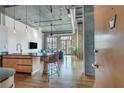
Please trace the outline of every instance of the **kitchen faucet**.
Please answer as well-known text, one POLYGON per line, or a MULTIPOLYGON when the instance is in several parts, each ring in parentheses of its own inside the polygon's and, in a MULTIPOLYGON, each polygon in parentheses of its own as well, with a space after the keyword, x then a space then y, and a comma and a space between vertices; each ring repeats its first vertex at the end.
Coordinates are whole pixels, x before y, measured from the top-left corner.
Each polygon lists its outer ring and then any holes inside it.
POLYGON ((22 47, 21 43, 17 43, 16 46, 16 51, 20 50, 20 53, 22 53, 22 47))

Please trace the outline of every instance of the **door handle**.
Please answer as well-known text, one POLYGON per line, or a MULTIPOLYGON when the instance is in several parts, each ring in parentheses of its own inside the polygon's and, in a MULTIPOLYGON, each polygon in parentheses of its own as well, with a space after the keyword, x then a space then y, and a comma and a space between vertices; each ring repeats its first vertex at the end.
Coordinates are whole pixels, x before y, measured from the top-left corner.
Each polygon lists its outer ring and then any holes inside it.
POLYGON ((95 49, 94 52, 97 53, 100 51, 95 49))
POLYGON ((100 68, 99 67, 99 65, 97 64, 92 64, 92 67, 96 69, 100 68))

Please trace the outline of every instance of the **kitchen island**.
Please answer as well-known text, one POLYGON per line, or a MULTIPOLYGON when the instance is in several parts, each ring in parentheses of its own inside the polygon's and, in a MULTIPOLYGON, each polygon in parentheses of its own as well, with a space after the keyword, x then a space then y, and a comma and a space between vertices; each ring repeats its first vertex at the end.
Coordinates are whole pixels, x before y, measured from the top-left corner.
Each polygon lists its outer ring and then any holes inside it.
POLYGON ((32 74, 40 70, 41 66, 40 59, 42 58, 46 58, 50 55, 52 54, 44 54, 46 55, 39 53, 41 54, 21 54, 13 53, 15 54, 11 54, 3 55, 2 58, 2 67, 14 68, 16 71, 16 72, 31 73, 32 74))
POLYGON ((11 88, 15 86, 14 82, 14 78, 15 70, 10 68, 1 68, 0 66, 0 88, 11 88))

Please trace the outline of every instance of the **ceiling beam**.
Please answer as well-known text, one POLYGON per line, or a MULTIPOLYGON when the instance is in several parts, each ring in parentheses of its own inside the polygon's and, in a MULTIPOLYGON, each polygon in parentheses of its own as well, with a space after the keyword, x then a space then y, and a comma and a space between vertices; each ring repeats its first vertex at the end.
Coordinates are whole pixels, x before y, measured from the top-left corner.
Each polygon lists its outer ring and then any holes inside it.
MULTIPOLYGON (((70 25, 72 23, 68 23, 66 24, 52 24, 53 27, 54 26, 61 26, 70 25)), ((41 27, 46 27, 51 26, 51 25, 41 25, 41 27)), ((36 25, 36 27, 37 27, 37 26, 36 25)))
MULTIPOLYGON (((63 34, 68 33, 72 33, 72 30, 63 30, 61 31, 53 31, 53 34, 63 34)), ((41 33, 45 33, 50 34, 52 32, 48 31, 44 31, 41 33)))
POLYGON ((47 20, 35 22, 33 23, 45 22, 57 21, 61 21, 63 19, 55 19, 51 20, 47 20))

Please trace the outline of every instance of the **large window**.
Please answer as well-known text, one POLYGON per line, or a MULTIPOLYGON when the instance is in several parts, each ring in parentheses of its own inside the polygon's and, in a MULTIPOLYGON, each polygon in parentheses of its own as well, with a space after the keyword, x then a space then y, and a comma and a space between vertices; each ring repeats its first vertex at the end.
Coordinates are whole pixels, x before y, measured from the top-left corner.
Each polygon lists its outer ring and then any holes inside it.
POLYGON ((61 39, 61 49, 63 49, 65 54, 72 54, 71 51, 72 40, 71 36, 62 36, 61 39))
POLYGON ((57 47, 57 38, 55 37, 47 37, 47 48, 50 49, 56 49, 57 47))
POLYGON ((61 37, 61 40, 71 40, 72 39, 71 36, 65 36, 61 37))

